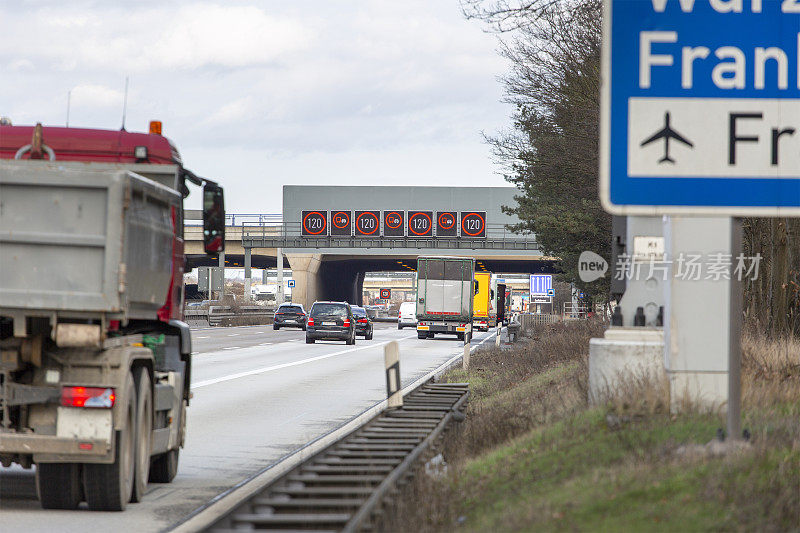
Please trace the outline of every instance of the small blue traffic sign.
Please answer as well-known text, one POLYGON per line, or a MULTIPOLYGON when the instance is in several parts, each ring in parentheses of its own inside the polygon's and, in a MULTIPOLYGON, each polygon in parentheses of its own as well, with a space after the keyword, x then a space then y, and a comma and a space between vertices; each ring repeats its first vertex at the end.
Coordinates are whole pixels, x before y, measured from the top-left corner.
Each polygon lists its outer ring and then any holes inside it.
POLYGON ((551 294, 548 292, 553 290, 552 285, 552 274, 534 274, 530 276, 530 297, 543 296, 548 296, 551 294))
POLYGON ((800 216, 800 57, 799 53, 800 2, 792 0, 605 0, 602 67, 600 197, 606 211, 622 215, 699 214, 730 216, 800 216))
POLYGON ((287 282, 287 286, 290 288, 294 288, 296 285, 296 283, 294 279, 289 279, 287 282))

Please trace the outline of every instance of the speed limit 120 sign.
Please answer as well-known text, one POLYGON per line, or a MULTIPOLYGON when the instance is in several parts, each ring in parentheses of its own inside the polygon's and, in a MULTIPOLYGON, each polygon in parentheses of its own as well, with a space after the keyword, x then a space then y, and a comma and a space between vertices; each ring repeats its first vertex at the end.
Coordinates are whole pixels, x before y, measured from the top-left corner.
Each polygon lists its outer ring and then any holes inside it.
POLYGON ((461 213, 461 238, 486 238, 486 212, 480 211, 465 211, 461 213))
POLYGON ((367 237, 376 237, 380 236, 380 211, 355 211, 355 222, 356 236, 367 237))
POLYGON ((327 225, 328 211, 302 211, 302 229, 301 234, 304 236, 322 236, 327 235, 327 225))
POLYGON ((408 237, 423 236, 427 237, 432 235, 433 219, 432 217, 433 213, 432 211, 409 211, 408 216, 408 237))

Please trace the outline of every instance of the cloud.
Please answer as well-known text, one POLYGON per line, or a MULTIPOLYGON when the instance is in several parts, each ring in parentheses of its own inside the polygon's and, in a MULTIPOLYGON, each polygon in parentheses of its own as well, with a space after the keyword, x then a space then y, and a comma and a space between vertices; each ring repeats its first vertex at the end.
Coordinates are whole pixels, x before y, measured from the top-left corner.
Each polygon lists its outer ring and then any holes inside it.
POLYGON ((156 69, 199 69, 205 67, 234 68, 281 63, 285 55, 307 46, 310 37, 300 22, 270 15, 259 7, 243 5, 222 5, 209 3, 145 7, 141 9, 119 6, 93 6, 101 9, 91 14, 75 14, 82 10, 70 1, 60 6, 49 5, 31 14, 21 10, 0 11, 4 24, 5 42, 15 42, 15 52, 24 51, 27 57, 42 60, 63 71, 98 68, 129 72, 156 69))
MULTIPOLYGON (((72 90, 70 125, 83 127, 120 128, 125 76, 130 76, 126 126, 129 131, 146 131, 149 119, 163 120, 165 134, 175 142, 189 169, 225 180, 234 208, 258 209, 247 192, 252 185, 253 169, 282 181, 321 183, 332 175, 343 182, 373 184, 377 168, 392 169, 380 179, 400 183, 406 175, 441 184, 482 183, 491 172, 490 152, 479 133, 498 131, 507 121, 511 108, 500 102, 503 90, 495 78, 506 70, 505 61, 496 54, 497 39, 461 16, 457 1, 404 0, 400 2, 358 0, 269 2, 162 0, 29 0, 12 8, 0 0, 5 42, 14 44, 0 48, 2 114, 11 116, 16 124, 64 124, 68 91, 72 90)), ((279 199, 279 185, 270 180, 258 193, 279 199)))
POLYGON ((124 99, 124 92, 101 85, 83 84, 75 87, 71 90, 71 103, 75 105, 82 105, 102 107, 113 106, 117 107, 121 109, 124 99))

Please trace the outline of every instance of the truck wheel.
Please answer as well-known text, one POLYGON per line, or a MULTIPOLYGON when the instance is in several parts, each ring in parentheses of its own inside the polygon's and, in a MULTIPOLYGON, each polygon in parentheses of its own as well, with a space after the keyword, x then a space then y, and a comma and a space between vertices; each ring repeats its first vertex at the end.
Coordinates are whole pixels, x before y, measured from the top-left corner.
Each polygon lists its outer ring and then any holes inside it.
POLYGON ((465 334, 463 333, 458 333, 457 335, 457 339, 460 341, 464 341, 465 339, 465 334))
POLYGON ((137 368, 135 379, 137 394, 136 437, 134 486, 131 502, 140 502, 145 494, 149 475, 153 419, 152 400, 152 388, 149 373, 145 367, 137 368))
POLYGON ((398 330, 402 330, 403 328, 403 327, 399 322, 398 324, 398 330))
POLYGON ((427 339, 428 337, 428 336, 427 332, 422 331, 418 331, 418 339, 422 340, 423 339, 427 339))
POLYGON ((149 476, 149 481, 156 483, 169 483, 174 479, 177 474, 179 458, 179 449, 174 449, 155 457, 150 467, 149 476))
POLYGON ((280 326, 278 324, 274 323, 273 326, 273 330, 279 330, 280 328, 280 326))
POLYGON ((309 344, 314 344, 316 340, 308 336, 306 336, 306 343, 309 344))
POLYGON ((365 340, 372 340, 373 338, 373 332, 371 329, 368 334, 365 336, 365 340))
POLYGON ((82 500, 82 491, 80 475, 80 465, 76 463, 37 463, 36 480, 37 488, 41 504, 44 509, 60 509, 71 510, 77 508, 82 500))
POLYGON ((135 457, 136 392, 132 377, 129 373, 126 381, 124 398, 128 401, 122 415, 126 419, 122 430, 116 432, 115 457, 113 464, 84 464, 83 472, 86 500, 91 510, 106 511, 120 511, 124 510, 132 495, 135 475, 135 457))

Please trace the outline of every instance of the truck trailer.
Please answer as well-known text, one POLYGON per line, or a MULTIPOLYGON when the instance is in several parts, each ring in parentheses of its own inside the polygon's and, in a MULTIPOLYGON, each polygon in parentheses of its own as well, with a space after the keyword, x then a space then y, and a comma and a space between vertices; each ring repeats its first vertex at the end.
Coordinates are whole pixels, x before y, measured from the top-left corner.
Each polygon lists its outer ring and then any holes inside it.
POLYGON ((38 494, 43 508, 74 509, 85 499, 90 509, 119 511, 143 497, 148 482, 171 482, 177 473, 179 450, 184 445, 187 408, 190 402, 191 340, 189 328, 183 321, 183 275, 184 271, 183 200, 189 193, 188 182, 203 186, 204 250, 211 255, 224 251, 224 204, 222 187, 185 169, 177 151, 155 121, 147 134, 102 130, 1 125, 0 135, 0 463, 7 468, 14 462, 30 469, 35 463, 38 494))
POLYGON ((475 272, 475 289, 473 305, 473 328, 482 331, 486 331, 497 326, 497 315, 495 309, 495 290, 493 285, 497 285, 492 279, 491 273, 487 272, 475 272))
POLYGON ((420 257, 417 261, 417 293, 416 312, 418 339, 434 338, 436 333, 456 335, 457 339, 470 343, 472 333, 475 262, 474 258, 450 257, 420 257))

